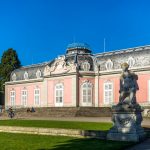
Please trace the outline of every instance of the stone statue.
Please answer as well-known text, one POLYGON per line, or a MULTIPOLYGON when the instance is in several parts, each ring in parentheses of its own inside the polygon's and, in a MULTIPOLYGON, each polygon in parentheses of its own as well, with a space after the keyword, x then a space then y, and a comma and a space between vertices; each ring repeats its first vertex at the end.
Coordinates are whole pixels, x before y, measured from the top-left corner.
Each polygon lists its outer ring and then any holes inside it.
POLYGON ((136 102, 136 91, 140 89, 138 87, 137 80, 138 78, 136 74, 128 70, 129 66, 127 63, 123 63, 121 66, 122 69, 122 73, 120 79, 120 87, 119 94, 120 92, 119 103, 116 105, 112 106, 112 116, 113 126, 109 131, 107 135, 107 139, 109 140, 128 141, 136 141, 136 142, 144 139, 145 138, 145 134, 143 128, 141 127, 142 117, 142 113, 141 113, 143 110, 140 105, 136 102))
POLYGON ((122 73, 120 79, 120 92, 119 90, 120 95, 119 100, 119 104, 127 104, 131 106, 136 104, 136 92, 139 88, 138 87, 137 80, 138 78, 136 74, 128 70, 129 66, 127 63, 123 63, 122 65, 121 63, 122 73))

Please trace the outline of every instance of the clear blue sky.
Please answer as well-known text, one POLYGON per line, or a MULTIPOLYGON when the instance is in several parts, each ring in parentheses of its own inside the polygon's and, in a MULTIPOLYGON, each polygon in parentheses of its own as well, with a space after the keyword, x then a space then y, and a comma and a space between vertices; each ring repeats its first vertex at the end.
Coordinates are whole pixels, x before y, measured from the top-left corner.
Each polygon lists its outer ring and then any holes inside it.
POLYGON ((2 55, 3 51, 9 48, 14 48, 17 52, 21 61, 22 65, 28 65, 34 63, 38 63, 51 60, 59 55, 64 54, 66 50, 66 46, 71 43, 75 40, 75 42, 84 42, 88 43, 91 47, 94 53, 99 53, 103 51, 103 39, 106 38, 106 51, 139 46, 146 45, 150 45, 150 0, 0 0, 0 56, 2 55))

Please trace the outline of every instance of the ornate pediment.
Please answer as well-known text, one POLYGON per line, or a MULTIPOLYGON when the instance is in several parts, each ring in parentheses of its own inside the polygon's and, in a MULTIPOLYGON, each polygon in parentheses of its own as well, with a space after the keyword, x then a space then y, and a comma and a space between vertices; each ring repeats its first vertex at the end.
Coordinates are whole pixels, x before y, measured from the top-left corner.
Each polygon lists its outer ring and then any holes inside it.
POLYGON ((48 65, 47 65, 44 70, 44 76, 50 75, 53 74, 61 74, 71 72, 75 72, 76 71, 76 67, 75 64, 67 64, 65 60, 65 56, 61 56, 57 58, 51 66, 50 68, 48 65))
POLYGON ((50 68, 47 64, 44 70, 44 76, 46 76, 50 75, 50 68))
POLYGON ((57 58, 54 63, 51 67, 50 70, 52 74, 55 74, 64 73, 68 71, 68 69, 66 65, 65 58, 64 56, 61 56, 57 58))

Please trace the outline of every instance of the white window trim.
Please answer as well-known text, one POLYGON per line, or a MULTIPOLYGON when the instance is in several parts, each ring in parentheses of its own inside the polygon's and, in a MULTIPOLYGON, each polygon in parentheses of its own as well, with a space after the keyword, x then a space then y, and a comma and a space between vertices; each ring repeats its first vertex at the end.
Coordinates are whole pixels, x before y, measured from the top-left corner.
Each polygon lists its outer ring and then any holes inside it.
POLYGON ((28 98, 28 91, 26 90, 21 90, 21 105, 26 106, 27 106, 28 98), (23 98, 24 97, 26 97, 26 105, 24 105, 23 98), (23 92, 26 92, 26 95, 23 95, 23 92))
POLYGON ((114 89, 113 85, 114 87, 113 82, 105 82, 103 85, 103 99, 104 97, 103 101, 104 105, 112 105, 114 101, 113 102, 114 96, 114 89), (112 89, 111 92, 112 90, 112 94, 111 98, 112 98, 110 102, 109 103, 105 101, 105 85, 107 84, 111 84, 112 85, 112 89))
POLYGON ((29 79, 28 72, 26 70, 24 74, 24 79, 27 80, 29 79))
POLYGON ((41 71, 38 69, 36 73, 36 77, 39 78, 41 78, 41 71))
POLYGON ((82 65, 83 70, 85 71, 89 71, 91 66, 90 67, 90 63, 88 62, 84 62, 82 65))
POLYGON ((62 107, 64 104, 64 85, 61 83, 57 83, 55 86, 55 106, 58 107, 62 107), (61 103, 57 103, 56 100, 56 90, 57 92, 56 86, 57 86, 60 85, 62 86, 62 102, 61 103))
POLYGON ((16 81, 17 76, 16 75, 14 72, 12 76, 12 81, 16 81))
POLYGON ((16 96, 16 91, 15 90, 11 90, 10 93, 10 104, 11 106, 15 106, 16 96), (14 102, 12 104, 12 97, 14 98, 14 102), (14 93, 14 95, 12 96, 11 92, 12 93, 14 93))
POLYGON ((112 63, 111 59, 107 60, 107 62, 105 64, 106 70, 109 70, 107 71, 112 70, 113 66, 113 61, 112 63), (108 66, 110 63, 110 69, 108 66))
POLYGON ((40 88, 35 88, 34 90, 34 105, 36 106, 40 106, 41 101, 40 88), (39 104, 36 104, 36 98, 35 97, 38 96, 39 96, 39 104), (35 94, 36 89, 37 90, 39 90, 39 94, 35 94))
MULTIPOLYGON (((81 106, 92 106, 93 100, 93 87, 92 83, 88 82, 84 82, 81 86, 81 104, 80 102, 81 106), (88 93, 86 96, 86 102, 83 102, 83 91, 84 87, 83 89, 84 84, 90 84, 91 86, 91 102, 89 102, 87 101, 88 93)), ((87 88, 87 90, 86 93, 88 90, 87 88)))

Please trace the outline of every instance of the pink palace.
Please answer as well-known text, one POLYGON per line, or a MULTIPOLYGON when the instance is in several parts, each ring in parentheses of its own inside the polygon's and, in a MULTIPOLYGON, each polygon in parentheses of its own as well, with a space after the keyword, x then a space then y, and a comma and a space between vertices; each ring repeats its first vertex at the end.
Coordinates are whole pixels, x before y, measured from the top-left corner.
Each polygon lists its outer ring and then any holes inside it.
POLYGON ((129 65, 131 70, 135 72, 138 76, 138 83, 139 89, 137 93, 137 100, 141 105, 146 106, 150 106, 150 46, 145 46, 119 50, 108 52, 103 53, 93 54, 88 44, 82 43, 73 43, 68 45, 65 55, 60 56, 51 61, 29 66, 25 66, 15 70, 11 74, 10 81, 5 83, 5 106, 8 107, 12 106, 16 108, 29 107, 105 107, 110 106, 117 103, 119 99, 119 89, 121 68, 120 64, 127 62, 129 65))

